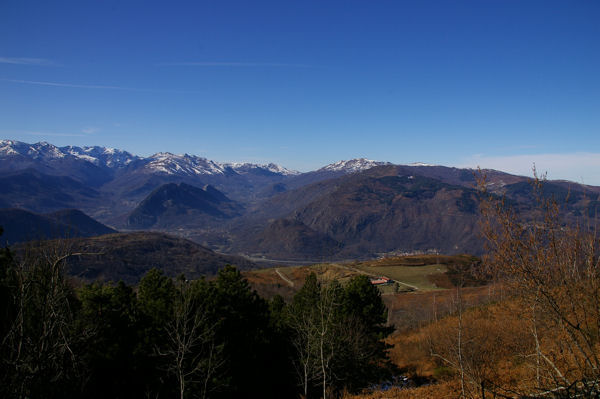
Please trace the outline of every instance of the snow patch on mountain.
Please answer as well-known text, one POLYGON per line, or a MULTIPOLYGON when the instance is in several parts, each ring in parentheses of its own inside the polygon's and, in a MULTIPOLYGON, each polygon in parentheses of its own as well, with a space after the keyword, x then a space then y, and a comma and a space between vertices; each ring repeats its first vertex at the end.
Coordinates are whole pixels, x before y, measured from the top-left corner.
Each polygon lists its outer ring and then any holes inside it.
POLYGON ((406 166, 426 166, 424 167, 431 166, 436 166, 436 165, 420 162, 416 162, 414 163, 409 164, 406 166))
POLYGON ((221 165, 226 168, 228 167, 234 170, 236 173, 243 174, 247 173, 252 170, 258 170, 256 169, 267 171, 276 174, 287 176, 291 176, 300 174, 300 172, 293 170, 288 169, 281 166, 273 163, 265 164, 258 164, 238 162, 222 163, 221 165))
POLYGON ((33 144, 29 144, 17 141, 9 140, 0 140, 0 156, 19 155, 30 158, 46 160, 54 158, 63 158, 67 155, 61 152, 59 148, 46 142, 41 142, 33 144))
POLYGON ((33 144, 29 144, 12 140, 0 140, 0 156, 21 156, 35 160, 42 160, 47 161, 55 159, 59 159, 74 158, 89 162, 98 166, 106 166, 112 168, 116 168, 125 166, 140 158, 125 151, 96 146, 92 147, 78 147, 74 146, 58 147, 46 142, 41 142, 33 144))
POLYGON ((155 154, 146 159, 149 161, 145 166, 147 170, 168 174, 187 175, 191 176, 198 175, 210 175, 225 174, 225 168, 217 163, 202 157, 192 156, 187 154, 179 155, 166 152, 155 154))
POLYGON ((19 152, 14 148, 15 144, 15 142, 10 140, 0 140, 0 155, 10 156, 11 155, 19 155, 19 152))
POLYGON ((356 159, 346 160, 342 160, 328 165, 318 170, 319 171, 343 172, 348 173, 354 173, 370 169, 377 166, 388 165, 392 164, 389 162, 376 161, 363 158, 358 158, 356 159))
POLYGON ((67 146, 60 149, 80 159, 85 160, 99 166, 106 166, 112 168, 116 168, 123 167, 140 158, 126 151, 118 150, 118 149, 95 146, 81 147, 67 146))

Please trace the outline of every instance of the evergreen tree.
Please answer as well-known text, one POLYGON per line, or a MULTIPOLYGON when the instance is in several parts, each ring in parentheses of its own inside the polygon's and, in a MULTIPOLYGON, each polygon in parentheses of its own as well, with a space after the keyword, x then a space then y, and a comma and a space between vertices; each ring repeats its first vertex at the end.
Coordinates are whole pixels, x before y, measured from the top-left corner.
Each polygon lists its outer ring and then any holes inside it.
POLYGON ((116 286, 96 283, 84 286, 77 292, 81 302, 81 309, 78 316, 78 332, 88 337, 85 342, 84 357, 88 375, 82 396, 90 398, 124 398, 139 397, 144 387, 145 376, 139 370, 139 365, 144 360, 139 358, 138 339, 138 330, 139 326, 136 311, 136 297, 131 287, 119 282, 116 286))
POLYGON ((389 378, 393 370, 387 354, 387 346, 383 341, 394 329, 386 325, 387 311, 377 288, 372 285, 366 276, 355 276, 344 288, 335 280, 326 284, 319 283, 315 274, 311 273, 307 278, 304 285, 294 297, 288 309, 287 321, 291 332, 290 337, 294 350, 293 363, 295 367, 298 382, 305 397, 326 396, 328 391, 339 392, 343 390, 357 391, 381 380, 389 378))
MULTIPOLYGON (((13 385, 14 369, 11 360, 13 350, 7 341, 9 334, 14 325, 16 317, 17 305, 16 300, 16 277, 14 274, 14 265, 12 255, 10 251, 7 247, 1 247, 0 250, 0 397, 8 397, 13 385)), ((3 230, 0 226, 0 238, 2 234, 3 230)))
POLYGON ((249 398, 260 398, 269 397, 269 383, 270 377, 267 372, 271 362, 265 355, 268 351, 269 337, 269 314, 267 302, 259 297, 257 293, 251 289, 247 282, 236 268, 228 265, 219 272, 216 280, 213 301, 212 316, 216 322, 216 337, 223 346, 224 368, 229 378, 226 389, 222 392, 223 397, 229 397, 237 395, 249 398))
POLYGON ((175 286, 172 279, 164 275, 162 271, 153 268, 142 278, 138 287, 137 299, 139 316, 138 343, 135 353, 139 360, 139 372, 145 376, 144 380, 146 385, 145 392, 154 396, 165 395, 169 396, 174 394, 172 389, 176 384, 171 376, 164 371, 168 368, 167 358, 160 356, 160 352, 167 339, 166 325, 172 321, 176 292, 175 286))
POLYGON ((270 383, 272 398, 285 397, 292 397, 296 396, 297 390, 295 386, 295 374, 293 366, 289 359, 293 359, 294 351, 290 338, 293 332, 290 328, 287 317, 288 315, 288 306, 280 295, 276 295, 269 302, 270 319, 269 332, 269 341, 265 353, 265 357, 271 360, 267 371, 271 377, 270 383))
POLYGON ((338 372, 338 376, 348 390, 355 391, 368 385, 390 377, 395 370, 388 358, 387 351, 389 347, 383 340, 393 332, 393 326, 387 326, 387 309, 381 297, 380 291, 370 283, 369 277, 362 275, 353 277, 344 288, 342 304, 342 311, 344 319, 343 349, 340 353, 341 365, 338 372))

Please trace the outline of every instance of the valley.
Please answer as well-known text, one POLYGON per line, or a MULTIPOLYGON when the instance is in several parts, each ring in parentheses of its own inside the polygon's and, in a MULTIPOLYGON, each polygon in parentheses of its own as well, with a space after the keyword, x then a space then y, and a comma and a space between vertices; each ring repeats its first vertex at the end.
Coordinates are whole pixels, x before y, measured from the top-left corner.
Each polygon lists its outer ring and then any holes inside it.
MULTIPOLYGON (((482 254, 484 249, 478 228, 478 208, 477 173, 485 174, 487 190, 510 201, 523 215, 529 215, 535 201, 528 178, 491 170, 478 171, 433 165, 398 165, 361 159, 338 162, 310 172, 300 173, 274 164, 220 163, 196 156, 160 153, 144 158, 116 149, 100 147, 57 147, 47 143, 30 144, 3 139, 0 143, 0 184, 5 188, 0 194, 0 206, 42 214, 68 209, 77 209, 114 230, 128 232, 148 230, 180 236, 222 253, 242 255, 254 259, 272 259, 295 262, 309 260, 315 262, 353 259, 366 260, 388 253, 433 252, 451 254, 463 253, 482 254)), ((570 219, 583 215, 594 215, 600 208, 600 188, 566 181, 548 181, 545 185, 546 194, 566 203, 565 218, 570 219)))

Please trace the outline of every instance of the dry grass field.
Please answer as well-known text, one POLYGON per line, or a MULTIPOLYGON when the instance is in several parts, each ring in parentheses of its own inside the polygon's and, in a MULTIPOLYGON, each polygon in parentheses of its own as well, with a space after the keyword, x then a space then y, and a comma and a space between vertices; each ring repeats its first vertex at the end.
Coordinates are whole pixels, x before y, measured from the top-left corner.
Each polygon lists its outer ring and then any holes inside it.
MULTIPOLYGON (((387 341, 391 344, 390 357, 402 373, 423 386, 410 386, 403 389, 394 388, 383 392, 368 392, 358 395, 346 395, 346 399, 371 398, 375 399, 392 398, 404 399, 413 398, 458 398, 461 394, 461 389, 454 372, 430 354, 432 337, 453 337, 443 332, 451 331, 456 322, 455 314, 459 305, 458 296, 460 294, 460 307, 473 315, 485 314, 485 308, 492 307, 494 319, 515 320, 514 309, 506 309, 489 305, 502 300, 503 292, 499 286, 483 284, 470 275, 470 268, 478 262, 477 258, 465 255, 449 256, 426 255, 396 257, 360 262, 316 264, 309 266, 278 267, 244 272, 245 276, 253 288, 267 298, 279 294, 289 301, 310 273, 315 273, 320 281, 339 280, 342 284, 357 274, 389 277, 398 283, 379 287, 388 310, 388 324, 393 325, 397 330, 387 341), (456 288, 457 277, 460 272, 463 276, 461 289, 456 288), (513 312, 512 318, 507 316, 513 312)), ((478 331, 485 331, 485 326, 477 326, 478 331)))
POLYGON ((244 272, 244 276, 258 293, 268 298, 278 294, 289 300, 302 285, 307 276, 311 273, 315 273, 320 281, 329 281, 335 279, 343 283, 358 274, 363 274, 373 277, 384 276, 394 280, 397 284, 380 287, 382 294, 395 294, 399 292, 412 292, 419 293, 433 291, 441 291, 454 287, 452 275, 459 269, 465 269, 478 259, 467 255, 447 256, 437 255, 420 255, 416 256, 407 256, 393 257, 361 262, 333 263, 325 263, 308 266, 282 266, 244 272))

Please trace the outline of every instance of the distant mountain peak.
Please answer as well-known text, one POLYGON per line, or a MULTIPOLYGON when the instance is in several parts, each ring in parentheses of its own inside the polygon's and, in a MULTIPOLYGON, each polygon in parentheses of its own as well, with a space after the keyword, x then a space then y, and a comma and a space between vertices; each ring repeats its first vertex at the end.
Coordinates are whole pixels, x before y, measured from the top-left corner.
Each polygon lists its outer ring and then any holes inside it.
POLYGON ((300 174, 300 172, 293 170, 291 170, 274 163, 264 164, 257 164, 242 162, 231 162, 222 164, 222 166, 231 168, 237 173, 244 174, 254 170, 261 170, 272 173, 287 176, 292 176, 300 174))
POLYGON ((147 172, 168 175, 190 176, 225 175, 232 171, 239 174, 257 173, 262 174, 274 174, 284 176, 294 176, 301 173, 273 163, 265 164, 239 163, 220 163, 199 156, 187 154, 175 154, 168 152, 159 152, 144 158, 137 156, 125 151, 109 147, 91 146, 80 147, 76 146, 57 147, 46 142, 41 142, 30 144, 13 140, 0 140, 0 159, 4 158, 8 159, 17 158, 38 162, 53 161, 58 159, 83 161, 98 166, 114 169, 124 168, 135 161, 141 161, 141 165, 147 172))
POLYGON ((301 172, 295 170, 291 170, 274 163, 270 163, 266 165, 258 165, 274 173, 276 173, 284 175, 299 175, 300 173, 301 172))
POLYGON ((82 147, 72 146, 58 147, 45 141, 32 144, 11 140, 0 140, 0 157, 20 156, 34 160, 77 159, 89 162, 97 166, 118 167, 127 166, 130 162, 140 158, 125 151, 115 149, 96 146, 90 147, 82 147))
POLYGON ((123 167, 140 158, 126 151, 108 147, 92 146, 79 147, 73 146, 60 147, 61 151, 82 160, 90 162, 96 165, 100 165, 110 167, 123 167))
POLYGON ((220 220, 239 216, 243 208, 211 185, 207 185, 201 188, 181 182, 182 183, 167 183, 157 188, 142 201, 138 205, 128 217, 127 222, 130 227, 147 228, 161 222, 173 225, 181 226, 187 223, 200 223, 194 218, 203 217, 201 224, 216 218, 220 220))
POLYGON ((370 169, 377 166, 387 165, 391 165, 391 162, 386 162, 371 160, 364 158, 357 158, 353 159, 347 160, 342 160, 328 165, 318 170, 321 171, 326 171, 337 172, 354 173, 359 172, 370 169))
POLYGON ((424 167, 433 166, 437 166, 433 164, 431 164, 420 162, 415 162, 407 165, 408 166, 426 166, 424 167))
POLYGON ((153 155, 148 158, 149 162, 145 167, 151 171, 172 175, 176 174, 183 175, 220 175, 225 174, 225 168, 221 165, 215 162, 202 157, 199 157, 186 154, 174 154, 167 152, 161 152, 153 155))
POLYGON ((14 148, 12 147, 14 146, 16 142, 12 140, 0 140, 0 155, 19 155, 18 151, 14 148))
POLYGON ((61 152, 59 148, 46 142, 40 142, 33 144, 29 144, 12 140, 0 140, 0 156, 5 156, 18 155, 34 159, 40 159, 63 158, 67 155, 61 152))

